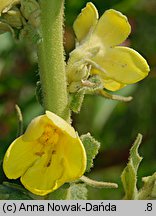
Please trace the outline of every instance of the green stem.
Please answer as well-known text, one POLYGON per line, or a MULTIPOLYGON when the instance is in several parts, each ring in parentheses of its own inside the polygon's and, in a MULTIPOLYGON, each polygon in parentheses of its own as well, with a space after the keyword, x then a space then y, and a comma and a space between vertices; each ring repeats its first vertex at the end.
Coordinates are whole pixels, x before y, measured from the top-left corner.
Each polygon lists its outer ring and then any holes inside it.
POLYGON ((106 182, 101 182, 93 180, 85 176, 83 176, 79 179, 88 185, 92 187, 99 188, 118 188, 118 185, 116 183, 106 182))
POLYGON ((116 95, 112 94, 112 95, 107 92, 103 90, 98 90, 96 93, 108 99, 116 100, 119 101, 128 102, 132 100, 134 98, 131 96, 125 97, 120 95, 116 95))
POLYGON ((64 53, 63 44, 63 18, 64 0, 46 0, 40 1, 41 11, 41 26, 40 28, 42 40, 38 47, 38 57, 40 72, 40 76, 43 95, 44 108, 58 115, 68 121, 70 117, 70 113, 68 105, 68 100, 67 87, 65 69, 64 53))

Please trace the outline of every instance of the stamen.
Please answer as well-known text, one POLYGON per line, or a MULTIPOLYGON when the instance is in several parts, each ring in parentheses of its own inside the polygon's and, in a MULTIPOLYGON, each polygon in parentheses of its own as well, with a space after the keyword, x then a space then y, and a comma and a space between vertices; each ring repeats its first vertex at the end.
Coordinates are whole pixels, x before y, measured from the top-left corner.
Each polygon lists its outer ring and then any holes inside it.
POLYGON ((45 152, 44 152, 37 152, 34 154, 41 157, 44 153, 45 155, 45 152))
POLYGON ((44 153, 46 157, 45 167, 49 167, 51 165, 52 159, 52 154, 53 156, 56 152, 56 146, 58 142, 59 138, 59 133, 58 129, 55 128, 51 125, 47 125, 45 128, 44 132, 43 133, 39 139, 38 140, 38 141, 41 145, 42 146, 41 150, 35 153, 35 155, 39 156, 41 157, 44 153))
POLYGON ((94 68, 101 71, 102 72, 108 77, 111 78, 109 73, 99 65, 95 62, 89 59, 86 59, 87 64, 88 63, 94 68))
POLYGON ((52 154, 56 154, 56 150, 54 150, 53 149, 52 154))
POLYGON ((51 164, 52 159, 51 157, 48 161, 48 164, 47 162, 46 167, 49 167, 51 164))
POLYGON ((117 80, 112 76, 107 72, 109 71, 107 71, 95 62, 89 59, 86 59, 86 62, 92 66, 94 68, 98 70, 104 74, 101 75, 105 76, 105 78, 111 79, 117 82, 120 82, 117 80))

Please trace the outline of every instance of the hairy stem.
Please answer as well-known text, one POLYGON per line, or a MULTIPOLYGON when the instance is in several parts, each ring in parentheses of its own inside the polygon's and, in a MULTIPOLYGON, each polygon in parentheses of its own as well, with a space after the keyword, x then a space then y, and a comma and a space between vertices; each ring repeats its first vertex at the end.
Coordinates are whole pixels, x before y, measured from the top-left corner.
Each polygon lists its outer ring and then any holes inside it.
POLYGON ((40 0, 41 12, 41 24, 40 29, 42 40, 38 46, 38 57, 40 72, 40 77, 43 95, 44 109, 53 112, 68 121, 70 117, 70 112, 68 106, 68 100, 67 87, 65 69, 64 53, 63 44, 63 18, 64 0, 50 0, 42 1, 40 0))
POLYGON ((93 180, 85 176, 83 176, 79 179, 88 185, 92 187, 99 188, 118 188, 118 185, 116 183, 106 182, 101 182, 93 180))

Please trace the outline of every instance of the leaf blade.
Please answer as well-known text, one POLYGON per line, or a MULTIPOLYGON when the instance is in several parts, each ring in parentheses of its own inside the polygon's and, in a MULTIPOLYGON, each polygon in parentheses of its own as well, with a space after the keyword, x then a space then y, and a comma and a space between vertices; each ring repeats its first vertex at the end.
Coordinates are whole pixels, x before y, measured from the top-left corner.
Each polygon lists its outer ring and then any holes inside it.
POLYGON ((93 161, 96 156, 98 153, 100 147, 100 143, 93 138, 90 134, 91 133, 87 133, 87 134, 81 136, 80 138, 85 148, 87 156, 87 163, 86 172, 89 172, 90 170, 93 166, 93 161))
POLYGON ((125 195, 124 199, 131 200, 137 199, 138 190, 137 189, 137 171, 140 163, 142 159, 142 156, 141 158, 138 152, 138 149, 141 143, 142 139, 142 135, 140 134, 139 133, 134 143, 131 148, 130 152, 129 161, 126 167, 123 171, 121 175, 121 180, 124 188, 125 194, 125 195))

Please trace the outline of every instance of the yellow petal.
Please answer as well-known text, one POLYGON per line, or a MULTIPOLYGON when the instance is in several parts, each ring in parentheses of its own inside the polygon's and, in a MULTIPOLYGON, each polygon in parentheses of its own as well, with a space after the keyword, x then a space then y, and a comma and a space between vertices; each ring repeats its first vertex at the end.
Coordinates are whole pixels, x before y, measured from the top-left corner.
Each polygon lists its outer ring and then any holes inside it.
POLYGON ((98 12, 96 8, 93 4, 94 3, 89 2, 84 9, 83 8, 81 12, 75 21, 73 25, 73 28, 77 38, 79 42, 83 40, 87 35, 91 29, 93 29, 97 22, 98 18, 98 12))
POLYGON ((104 87, 104 88, 109 90, 112 91, 116 91, 121 89, 127 85, 111 80, 110 78, 109 80, 105 80, 103 81, 104 87))
POLYGON ((74 138, 76 137, 76 134, 74 128, 70 125, 63 119, 55 114, 49 111, 46 111, 46 115, 49 119, 51 123, 52 124, 57 128, 58 128, 64 133, 65 133, 74 138))
POLYGON ((47 194, 57 189, 66 182, 72 181, 82 176, 86 168, 86 156, 85 151, 83 145, 79 139, 80 138, 69 138, 68 136, 64 135, 63 135, 57 145, 55 151, 55 153, 51 154, 51 162, 49 166, 47 166, 47 163, 49 159, 49 154, 47 153, 40 158, 40 160, 37 160, 32 167, 29 168, 21 178, 21 181, 24 186, 33 193, 42 196, 47 194))
POLYGON ((93 68, 91 71, 92 74, 98 75, 102 78, 103 86, 105 89, 112 91, 116 91, 120 89, 121 89, 126 86, 125 84, 115 81, 111 79, 108 79, 104 73, 103 72, 93 68))
POLYGON ((40 144, 29 142, 24 142, 22 138, 24 136, 20 136, 22 137, 17 138, 9 147, 5 155, 3 163, 3 168, 5 173, 8 178, 13 179, 19 178, 34 162, 34 161, 38 159, 38 156, 34 153, 38 150, 40 150, 41 146, 38 145, 40 144))
MULTIPOLYGON (((149 67, 146 61, 139 53, 134 50, 130 48, 124 47, 114 47, 116 48, 108 49, 105 55, 99 55, 93 60, 102 67, 107 73, 108 78, 109 78, 117 82, 124 84, 130 84, 135 83, 141 80, 147 76, 149 71, 149 67)), ((90 72, 94 74, 94 69, 90 72)), ((99 72, 100 75, 103 72, 99 72)))
POLYGON ((58 184, 62 183, 62 179, 64 181, 72 181, 82 176, 85 171, 86 167, 86 153, 83 145, 81 141, 78 137, 74 139, 70 137, 66 137, 64 136, 60 142, 59 148, 60 156, 61 154, 64 159, 63 162, 64 168, 64 172, 62 178, 56 183, 58 184))
POLYGON ((33 119, 29 125, 28 125, 27 129, 24 134, 23 136, 23 140, 26 141, 32 141, 38 139, 42 134, 44 132, 45 126, 48 122, 49 121, 47 117, 45 116, 47 115, 43 115, 39 116, 33 119))
POLYGON ((11 144, 6 153, 4 158, 3 167, 4 171, 8 178, 12 178, 15 179, 21 176, 21 181, 24 186, 33 193, 40 195, 44 195, 51 192, 59 187, 66 182, 74 180, 80 177, 84 172, 86 168, 86 154, 83 145, 74 129, 68 123, 58 116, 46 110, 46 114, 38 117, 33 120, 30 124, 25 134, 18 138, 11 144), (59 135, 51 133, 51 135, 56 137, 48 137, 49 135, 46 131, 49 124, 58 130, 54 131, 59 135), (44 137, 43 131, 46 132, 46 137, 44 137))
POLYGON ((92 42, 96 42, 100 41, 101 44, 105 47, 110 47, 121 44, 121 43, 125 41, 125 40, 128 36, 130 34, 131 30, 130 24, 129 24, 126 16, 125 16, 121 13, 115 10, 111 9, 106 11, 105 12, 100 18, 97 25, 96 26, 91 39, 92 42))
POLYGON ((51 161, 51 165, 49 166, 47 166, 47 162, 48 154, 43 155, 33 166, 29 168, 25 174, 21 177, 21 181, 24 186, 33 193, 42 196, 47 194, 53 191, 57 180, 60 178, 61 178, 63 171, 62 158, 57 154, 59 153, 56 153, 52 155, 51 161))

